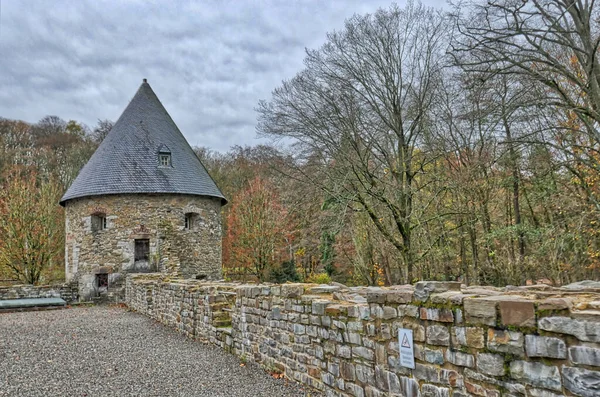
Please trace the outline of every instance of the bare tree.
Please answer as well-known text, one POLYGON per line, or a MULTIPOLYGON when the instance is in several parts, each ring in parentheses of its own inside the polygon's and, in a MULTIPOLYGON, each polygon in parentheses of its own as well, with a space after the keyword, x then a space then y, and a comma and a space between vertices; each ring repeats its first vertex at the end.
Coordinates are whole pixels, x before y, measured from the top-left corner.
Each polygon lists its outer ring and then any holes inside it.
POLYGON ((468 4, 468 13, 457 18, 457 27, 459 32, 454 43, 454 56, 468 70, 485 71, 495 74, 518 74, 528 77, 544 86, 546 94, 537 100, 544 100, 547 104, 561 107, 566 110, 575 112, 591 131, 596 131, 592 124, 600 122, 600 66, 598 62, 598 52, 600 45, 600 25, 598 21, 599 11, 595 6, 595 1, 567 0, 536 0, 526 1, 504 0, 494 0, 483 2, 475 1, 468 4), (464 58, 465 52, 470 54, 464 58))
MULTIPOLYGON (((578 165, 583 165, 594 172, 600 171, 600 67, 599 63, 600 33, 600 11, 593 0, 534 0, 528 1, 507 0, 473 1, 456 7, 456 26, 459 34, 455 35, 452 54, 454 58, 466 71, 475 73, 483 79, 504 75, 515 75, 532 95, 526 96, 519 106, 528 106, 539 117, 550 114, 546 122, 539 124, 539 133, 535 138, 561 152, 563 163, 580 181, 583 187, 587 187, 585 174, 578 165), (584 138, 572 137, 578 135, 584 138)), ((600 201, 588 186, 587 193, 600 210, 600 201)))
POLYGON ((419 190, 428 184, 424 171, 431 160, 425 151, 431 119, 430 111, 441 81, 445 62, 446 38, 449 31, 447 21, 442 14, 419 4, 409 3, 404 9, 394 6, 371 15, 355 16, 347 20, 344 31, 328 34, 326 43, 318 50, 308 50, 304 70, 275 90, 270 101, 261 101, 258 108, 259 116, 258 133, 276 138, 293 138, 296 158, 303 166, 301 172, 305 179, 321 187, 330 195, 360 211, 364 210, 377 229, 398 251, 405 266, 404 281, 415 277, 413 270, 418 257, 413 248, 413 229, 427 223, 428 219, 418 218, 432 201, 414 201, 419 190))
POLYGON ((92 139, 98 144, 100 144, 108 134, 115 124, 111 120, 105 119, 103 120, 99 119, 97 125, 92 132, 92 139))

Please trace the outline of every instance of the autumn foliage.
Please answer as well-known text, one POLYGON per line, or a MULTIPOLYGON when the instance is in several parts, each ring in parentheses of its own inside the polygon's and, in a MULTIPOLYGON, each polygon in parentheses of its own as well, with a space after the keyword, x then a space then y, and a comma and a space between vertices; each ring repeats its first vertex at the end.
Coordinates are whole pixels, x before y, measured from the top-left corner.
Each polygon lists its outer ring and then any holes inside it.
POLYGON ((39 284, 64 280, 64 212, 58 203, 62 195, 97 146, 97 142, 91 136, 91 132, 83 125, 72 120, 67 122, 55 116, 47 116, 35 124, 0 118, 0 282, 39 284))
POLYGON ((4 183, 0 191, 0 217, 2 221, 0 225, 0 266, 9 276, 30 284, 37 284, 41 279, 44 272, 63 268, 64 236, 64 221, 63 208, 57 205, 62 194, 62 190, 59 183, 53 180, 40 180, 36 171, 28 167, 15 167, 7 175, 4 183))
MULTIPOLYGON (((327 35, 321 48, 307 51, 303 69, 274 89, 270 98, 258 102, 258 134, 278 145, 235 146, 223 153, 200 147, 195 151, 230 203, 223 208, 223 265, 225 278, 252 281, 333 281, 349 284, 385 285, 412 282, 420 279, 461 281, 468 284, 521 285, 541 279, 557 284, 600 278, 600 76, 598 72, 600 31, 594 2, 522 2, 469 0, 456 5, 451 14, 413 2, 351 17, 340 30, 327 35)), ((52 278, 49 271, 61 262, 62 214, 56 202, 112 125, 101 120, 93 132, 76 122, 48 116, 34 124, 0 118, 0 242, 0 277, 32 282, 52 278)))
POLYGON ((233 197, 226 219, 226 235, 224 241, 224 252, 225 272, 229 275, 241 276, 243 278, 250 276, 261 281, 267 279, 270 271, 282 261, 282 249, 285 245, 286 237, 286 212, 279 200, 276 189, 268 181, 258 176, 248 182, 247 186, 233 197))

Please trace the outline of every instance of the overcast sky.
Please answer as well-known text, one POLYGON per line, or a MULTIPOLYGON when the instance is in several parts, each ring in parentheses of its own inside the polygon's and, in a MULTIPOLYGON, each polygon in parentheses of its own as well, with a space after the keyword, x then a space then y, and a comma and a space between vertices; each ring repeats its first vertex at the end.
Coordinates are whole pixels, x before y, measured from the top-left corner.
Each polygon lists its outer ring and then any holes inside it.
MULTIPOLYGON (((272 90, 284 79, 290 79, 302 68, 305 48, 317 48, 324 43, 326 32, 342 29, 345 19, 356 13, 365 14, 390 5, 391 1, 370 0, 320 1, 182 1, 158 1, 0 0, 0 117, 36 122, 45 115, 56 115, 66 120, 78 120, 93 128, 98 119, 117 120, 145 77, 190 143, 226 152, 233 145, 258 144, 255 130, 256 114, 254 110, 259 99, 268 99, 272 90)), ((424 4, 442 6, 445 0, 428 0, 424 4)), ((404 6, 406 0, 397 3, 404 6)))

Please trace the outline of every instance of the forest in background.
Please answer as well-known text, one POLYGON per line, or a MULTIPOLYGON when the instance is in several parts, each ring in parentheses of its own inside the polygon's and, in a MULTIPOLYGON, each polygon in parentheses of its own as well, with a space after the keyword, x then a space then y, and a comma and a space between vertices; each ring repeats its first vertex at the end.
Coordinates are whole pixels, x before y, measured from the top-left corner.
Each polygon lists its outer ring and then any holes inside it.
MULTIPOLYGON (((223 262, 225 278, 270 281, 337 281, 352 285, 388 285, 420 280, 460 280, 468 284, 519 285, 540 279, 558 284, 600 277, 600 72, 599 60, 600 32, 599 7, 592 1, 553 0, 529 1, 468 1, 443 12, 411 2, 403 8, 394 5, 370 15, 356 15, 348 20, 343 30, 328 34, 321 48, 307 50, 304 69, 275 89, 271 97, 257 104, 259 136, 270 138, 273 144, 231 148, 226 154, 196 147, 198 156, 230 202, 223 210, 223 262)), ((105 119, 92 129, 76 121, 49 116, 34 124, 0 118, 0 279, 45 282, 62 278, 64 247, 64 212, 57 202, 113 124, 105 119)))

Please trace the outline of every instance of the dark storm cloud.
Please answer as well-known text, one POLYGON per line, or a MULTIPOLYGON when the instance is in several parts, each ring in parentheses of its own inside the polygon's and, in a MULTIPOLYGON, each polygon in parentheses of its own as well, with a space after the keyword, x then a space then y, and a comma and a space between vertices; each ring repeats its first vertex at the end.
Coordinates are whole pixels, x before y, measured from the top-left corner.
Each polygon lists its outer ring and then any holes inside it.
POLYGON ((255 109, 258 99, 267 99, 281 80, 290 78, 302 68, 305 47, 316 48, 324 42, 326 32, 342 28, 344 19, 355 13, 367 13, 389 5, 390 1, 221 1, 217 2, 163 1, 32 1, 0 0, 0 116, 34 122, 49 114, 81 121, 93 127, 98 118, 116 120, 145 76, 190 143, 225 151, 233 144, 255 144, 255 109))

